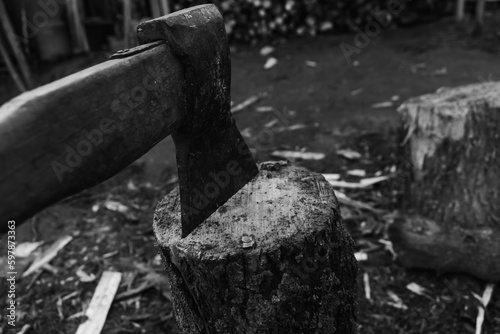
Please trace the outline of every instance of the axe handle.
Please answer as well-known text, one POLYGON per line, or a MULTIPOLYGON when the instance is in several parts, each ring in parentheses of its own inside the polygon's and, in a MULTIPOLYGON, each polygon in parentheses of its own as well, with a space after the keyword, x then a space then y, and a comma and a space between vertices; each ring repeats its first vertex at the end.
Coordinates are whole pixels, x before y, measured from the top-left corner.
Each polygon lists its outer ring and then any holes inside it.
POLYGON ((38 211, 55 202, 106 180, 130 164, 177 128, 183 116, 181 99, 184 82, 184 74, 180 63, 165 44, 156 43, 145 50, 124 58, 110 60, 19 96, 0 107, 0 232, 6 232, 8 220, 16 220, 20 223, 38 211))

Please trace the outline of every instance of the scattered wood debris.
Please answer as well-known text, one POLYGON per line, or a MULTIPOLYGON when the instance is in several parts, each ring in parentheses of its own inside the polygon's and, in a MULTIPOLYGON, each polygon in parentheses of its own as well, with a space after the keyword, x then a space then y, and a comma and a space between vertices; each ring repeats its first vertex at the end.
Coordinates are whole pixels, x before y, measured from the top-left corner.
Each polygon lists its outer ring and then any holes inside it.
POLYGON ((268 94, 264 93, 261 93, 250 97, 244 101, 235 106, 231 108, 231 112, 232 114, 236 114, 241 112, 253 105, 257 103, 268 94))
POLYGON ((394 102, 392 101, 383 101, 385 102, 376 103, 371 106, 374 109, 389 108, 394 106, 394 102))
POLYGON ((434 300, 433 299, 429 294, 427 289, 414 282, 407 284, 406 288, 412 292, 418 295, 423 296, 430 299, 430 300, 434 300))
POLYGON ((274 109, 274 107, 270 106, 260 106, 255 109, 255 111, 261 113, 265 113, 272 112, 274 109))
POLYGON ((442 68, 436 70, 432 72, 432 75, 439 76, 443 76, 447 74, 447 69, 446 67, 442 67, 442 68))
POLYGON ((42 267, 50 262, 58 253, 62 249, 70 242, 73 240, 73 236, 64 236, 56 241, 38 257, 34 261, 30 267, 22 274, 22 277, 25 277, 35 272, 42 267))
POLYGON ((272 57, 270 58, 268 58, 264 66, 264 69, 268 70, 269 69, 270 69, 276 65, 277 65, 278 61, 276 58, 272 57))
POLYGON ((289 159, 316 160, 321 160, 325 158, 325 154, 323 153, 312 152, 290 151, 275 151, 271 153, 271 156, 278 158, 289 159))
POLYGON ((352 160, 356 160, 361 158, 362 156, 360 153, 349 149, 341 149, 343 150, 339 150, 335 153, 338 154, 340 156, 344 157, 345 159, 352 160))
POLYGON ((117 201, 109 200, 108 200, 103 203, 103 206, 107 209, 111 211, 117 212, 121 214, 127 218, 128 220, 135 221, 138 219, 137 217, 131 209, 127 206, 117 201))
POLYGON ((479 296, 473 292, 472 293, 475 298, 479 300, 480 304, 478 307, 478 314, 476 319, 476 323, 475 334, 481 334, 482 328, 484 321, 485 312, 488 305, 491 299, 493 292, 495 284, 491 283, 487 285, 482 296, 479 296))
MULTIPOLYGON (((341 204, 356 208, 358 209, 370 211, 377 214, 381 214, 385 212, 384 211, 372 207, 371 205, 358 201, 352 199, 342 192, 335 190, 335 194, 338 200, 341 204)), ((327 180, 330 184, 337 182, 335 181, 329 181, 327 180)))
POLYGON ((280 133, 278 132, 293 131, 294 131, 307 128, 308 127, 304 124, 296 124, 292 125, 283 127, 276 128, 275 127, 274 132, 280 133))
POLYGON ((356 252, 354 255, 356 259, 358 262, 367 261, 368 259, 368 254, 364 252, 356 252))
POLYGON ((357 89, 350 92, 351 97, 352 96, 355 96, 360 94, 365 90, 362 88, 358 89, 357 89))
POLYGON ((329 180, 327 181, 334 187, 343 188, 358 189, 367 188, 378 183, 385 181, 391 178, 391 176, 379 176, 377 177, 365 178, 360 180, 359 182, 352 182, 329 180))
POLYGON ((305 63, 306 66, 314 68, 317 67, 317 62, 308 60, 306 60, 305 63))
POLYGON ((264 57, 265 57, 269 55, 275 51, 275 48, 271 46, 265 46, 260 49, 260 55, 264 57))
POLYGON ((77 269, 76 274, 81 282, 91 282, 95 280, 96 279, 95 275, 91 273, 90 275, 86 273, 83 269, 85 265, 82 265, 77 269))
POLYGON ((118 272, 104 271, 85 314, 87 317, 87 321, 86 321, 78 327, 76 334, 99 334, 104 326, 108 313, 117 291, 122 277, 122 274, 118 272))
POLYGON ((391 300, 385 303, 387 304, 398 309, 405 310, 409 309, 408 308, 403 302, 401 298, 396 294, 390 290, 386 292, 391 300))
POLYGON ((363 281, 364 285, 365 297, 366 299, 371 301, 371 290, 370 286, 369 277, 368 273, 364 272, 366 273, 363 273, 363 281))
POLYGON ((355 169, 354 170, 350 170, 346 172, 348 173, 346 174, 359 177, 364 177, 366 176, 366 172, 365 170, 355 169))
POLYGON ((327 174, 322 174, 328 182, 332 181, 336 181, 340 179, 340 174, 336 174, 331 173, 327 174))
POLYGON ((43 244, 42 240, 41 242, 25 242, 21 243, 16 246, 16 257, 21 258, 26 258, 30 256, 39 246, 43 244))

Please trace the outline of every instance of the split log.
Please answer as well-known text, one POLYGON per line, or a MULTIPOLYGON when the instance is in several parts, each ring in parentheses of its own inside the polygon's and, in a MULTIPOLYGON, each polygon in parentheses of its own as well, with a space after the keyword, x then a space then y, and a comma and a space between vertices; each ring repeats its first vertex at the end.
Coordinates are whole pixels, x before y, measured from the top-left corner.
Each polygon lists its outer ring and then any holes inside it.
POLYGON ((159 204, 155 215, 154 228, 160 251, 166 263, 167 277, 172 287, 174 311, 180 331, 185 334, 208 333, 356 333, 356 283, 357 265, 353 253, 353 242, 343 226, 338 204, 332 188, 322 176, 302 168, 288 166, 285 162, 263 163, 258 175, 188 236, 181 240, 180 199, 176 189, 159 204))
POLYGON ((500 281, 500 83, 486 83, 442 90, 436 93, 409 100, 399 108, 407 134, 403 144, 402 161, 406 162, 409 177, 405 178, 405 187, 400 216, 390 228, 390 235, 401 262, 408 267, 430 268, 442 272, 465 272, 486 280, 500 281))

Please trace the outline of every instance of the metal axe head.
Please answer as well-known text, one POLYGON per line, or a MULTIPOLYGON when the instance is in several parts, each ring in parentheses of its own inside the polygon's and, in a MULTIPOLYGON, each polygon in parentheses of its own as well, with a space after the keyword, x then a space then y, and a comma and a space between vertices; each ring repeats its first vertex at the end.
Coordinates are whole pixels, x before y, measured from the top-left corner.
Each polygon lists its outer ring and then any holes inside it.
POLYGON ((161 40, 166 41, 183 65, 184 76, 182 101, 185 115, 177 131, 172 134, 175 143, 178 168, 181 205, 182 229, 182 237, 186 236, 238 191, 258 173, 255 162, 230 113, 230 92, 231 68, 228 41, 222 16, 214 5, 202 5, 179 11, 160 18, 142 23, 138 28, 138 40, 140 44, 161 40))

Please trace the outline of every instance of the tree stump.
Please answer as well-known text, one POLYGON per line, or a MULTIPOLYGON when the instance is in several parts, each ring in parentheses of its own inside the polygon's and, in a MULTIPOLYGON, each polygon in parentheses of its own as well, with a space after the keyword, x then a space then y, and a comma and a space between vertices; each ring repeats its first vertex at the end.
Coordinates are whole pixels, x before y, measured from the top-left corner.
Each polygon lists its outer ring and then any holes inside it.
POLYGON ((390 227, 390 235, 401 262, 408 267, 430 268, 442 272, 465 272, 486 280, 500 281, 500 84, 493 82, 438 91, 434 94, 411 99, 399 108, 407 135, 403 142, 403 160, 407 166, 407 174, 400 215, 390 227))
POLYGON ((332 188, 322 176, 302 168, 289 166, 284 162, 261 163, 259 174, 188 236, 181 240, 180 202, 178 190, 174 190, 159 203, 154 220, 154 229, 160 251, 166 264, 167 277, 171 285, 175 316, 180 330, 183 334, 206 333, 356 333, 356 286, 357 264, 353 254, 353 241, 342 225, 339 207, 332 188))

